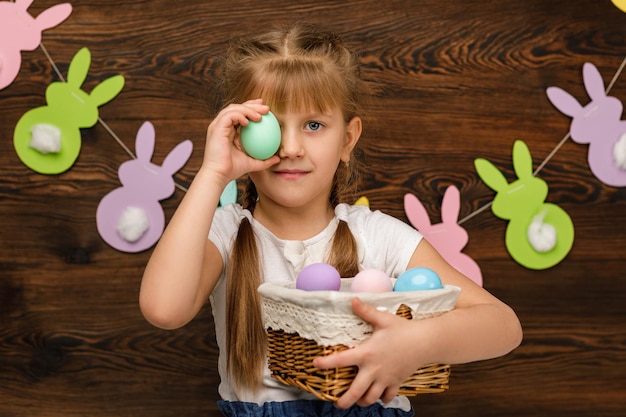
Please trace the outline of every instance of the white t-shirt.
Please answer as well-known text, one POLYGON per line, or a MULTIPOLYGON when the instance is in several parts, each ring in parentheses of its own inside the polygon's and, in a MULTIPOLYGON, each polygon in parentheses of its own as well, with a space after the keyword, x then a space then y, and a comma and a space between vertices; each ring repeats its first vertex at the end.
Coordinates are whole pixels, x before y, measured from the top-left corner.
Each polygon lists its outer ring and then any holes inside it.
MULTIPOLYGON (((397 219, 378 211, 372 211, 366 206, 340 204, 335 207, 335 217, 321 233, 304 241, 287 241, 278 238, 252 217, 250 211, 242 209, 239 204, 232 204, 216 211, 210 233, 209 238, 217 247, 224 261, 225 271, 229 260, 229 255, 241 221, 244 216, 250 220, 255 236, 260 255, 263 281, 268 282, 294 281, 301 269, 310 264, 325 261, 339 220, 346 221, 357 242, 360 269, 377 269, 385 272, 391 277, 396 277, 406 270, 409 261, 422 236, 416 229, 397 219)), ((287 386, 270 377, 270 372, 266 365, 263 381, 264 388, 254 393, 238 389, 231 383, 226 368, 226 274, 222 274, 210 298, 219 350, 218 368, 221 380, 219 391, 221 398, 228 401, 240 401, 262 403, 272 401, 285 401, 301 399, 314 399, 313 395, 299 389, 287 386)), ((398 397, 390 406, 408 410, 410 406, 407 397, 398 397)))

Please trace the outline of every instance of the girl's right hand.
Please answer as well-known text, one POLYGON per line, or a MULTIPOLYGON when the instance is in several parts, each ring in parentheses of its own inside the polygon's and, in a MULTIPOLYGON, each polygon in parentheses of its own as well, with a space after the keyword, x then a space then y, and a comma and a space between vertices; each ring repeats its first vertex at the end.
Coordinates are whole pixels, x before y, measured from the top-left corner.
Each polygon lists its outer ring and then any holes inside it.
POLYGON ((260 121, 263 115, 269 112, 269 106, 263 104, 262 99, 248 100, 241 104, 231 104, 221 110, 208 127, 203 162, 201 170, 209 170, 222 179, 224 185, 246 173, 263 170, 279 162, 279 157, 275 155, 268 159, 263 161, 252 158, 244 152, 241 146, 239 136, 239 126, 245 126, 252 121, 260 121))

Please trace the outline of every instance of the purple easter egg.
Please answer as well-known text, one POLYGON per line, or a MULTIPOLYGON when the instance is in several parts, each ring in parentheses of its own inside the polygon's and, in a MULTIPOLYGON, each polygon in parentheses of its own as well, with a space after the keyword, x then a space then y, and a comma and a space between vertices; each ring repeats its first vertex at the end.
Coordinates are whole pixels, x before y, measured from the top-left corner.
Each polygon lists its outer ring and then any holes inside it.
POLYGON ((339 272, 331 265, 324 263, 315 263, 307 266, 298 274, 296 281, 296 288, 307 291, 339 291, 341 284, 341 278, 339 272))

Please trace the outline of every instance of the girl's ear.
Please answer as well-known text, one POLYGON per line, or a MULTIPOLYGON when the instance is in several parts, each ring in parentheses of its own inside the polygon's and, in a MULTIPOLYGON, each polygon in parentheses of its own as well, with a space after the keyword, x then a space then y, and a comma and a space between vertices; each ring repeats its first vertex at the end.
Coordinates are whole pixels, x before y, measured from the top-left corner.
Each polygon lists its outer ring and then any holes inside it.
POLYGON ((352 151, 356 145, 361 135, 362 131, 362 119, 359 117, 353 117, 346 125, 345 141, 343 146, 341 158, 344 161, 348 161, 350 157, 352 151))

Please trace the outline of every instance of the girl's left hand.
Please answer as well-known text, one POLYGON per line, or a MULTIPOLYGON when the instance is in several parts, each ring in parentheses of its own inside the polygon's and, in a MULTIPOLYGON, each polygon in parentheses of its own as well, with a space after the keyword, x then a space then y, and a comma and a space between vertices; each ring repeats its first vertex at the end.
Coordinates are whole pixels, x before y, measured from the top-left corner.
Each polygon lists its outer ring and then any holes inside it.
POLYGON ((356 403, 360 406, 371 405, 380 399, 384 403, 388 403, 396 396, 401 384, 421 366, 411 362, 421 355, 415 350, 417 346, 409 344, 415 339, 409 336, 415 332, 414 321, 407 320, 388 312, 379 311, 374 307, 364 303, 356 297, 352 302, 352 306, 354 313, 373 326, 373 334, 365 341, 356 347, 327 356, 315 358, 313 362, 314 366, 320 369, 327 369, 354 366, 358 366, 358 372, 349 389, 339 399, 335 405, 339 408, 348 408, 356 403))

